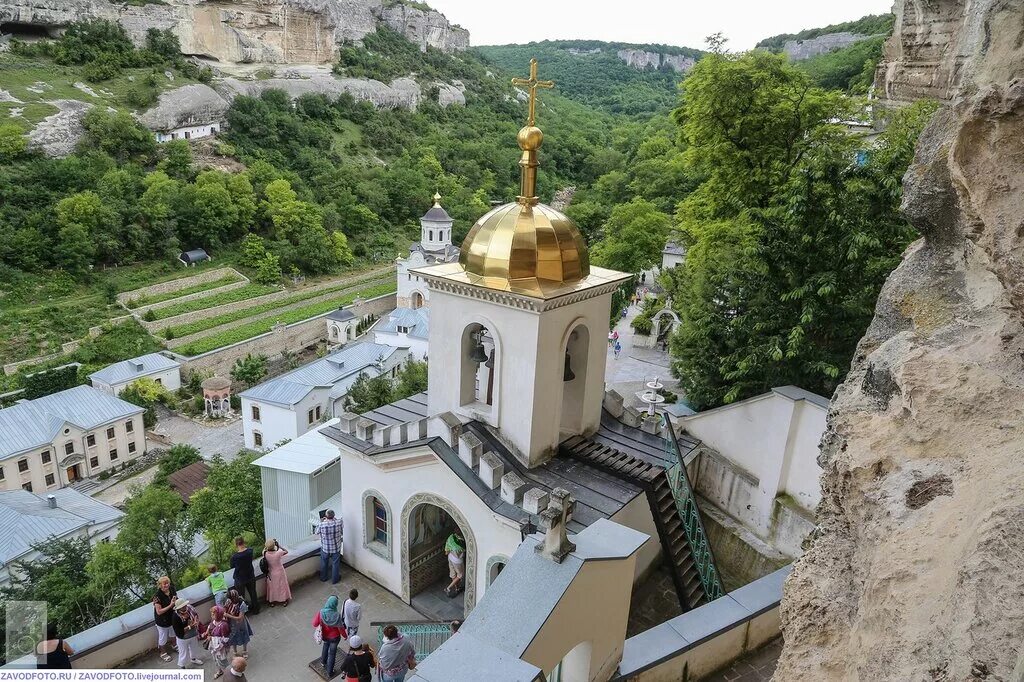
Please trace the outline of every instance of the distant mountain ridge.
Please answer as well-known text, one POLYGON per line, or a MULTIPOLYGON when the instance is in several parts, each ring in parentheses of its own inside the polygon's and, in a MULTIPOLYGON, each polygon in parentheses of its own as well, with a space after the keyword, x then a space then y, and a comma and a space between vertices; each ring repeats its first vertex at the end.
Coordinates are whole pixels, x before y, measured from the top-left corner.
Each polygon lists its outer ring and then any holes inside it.
POLYGON ((846 33, 860 35, 865 37, 891 33, 894 23, 894 14, 867 15, 859 19, 823 27, 807 29, 796 33, 788 33, 780 34, 761 40, 755 47, 775 52, 782 52, 785 48, 787 42, 793 41, 798 42, 810 40, 833 34, 846 33))

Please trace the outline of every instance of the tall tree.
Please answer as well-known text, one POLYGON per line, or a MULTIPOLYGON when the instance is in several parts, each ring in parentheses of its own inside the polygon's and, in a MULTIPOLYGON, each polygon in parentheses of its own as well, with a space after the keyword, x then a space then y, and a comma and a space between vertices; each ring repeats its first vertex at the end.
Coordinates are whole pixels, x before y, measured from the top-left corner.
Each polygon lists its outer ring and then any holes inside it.
POLYGON ((167 575, 176 581, 193 562, 192 549, 195 530, 185 512, 181 497, 170 489, 160 486, 148 486, 130 497, 126 503, 126 513, 116 540, 117 544, 137 557, 147 573, 151 576, 167 575))
POLYGON ((245 532, 251 533, 262 540, 264 533, 264 514, 260 468, 251 463, 261 455, 251 452, 243 451, 229 463, 217 457, 212 461, 205 488, 196 492, 190 500, 189 513, 197 526, 212 540, 216 538, 224 540, 245 532))
POLYGON ((259 382, 267 373, 267 360, 266 356, 260 355, 254 355, 250 353, 243 358, 240 358, 235 361, 230 374, 233 379, 249 386, 253 386, 259 382))
POLYGON ((603 238, 593 247, 593 259, 602 266, 633 273, 639 272, 650 267, 660 260, 661 253, 672 226, 671 218, 660 211, 653 203, 641 198, 636 198, 629 202, 615 207, 603 228, 603 238))

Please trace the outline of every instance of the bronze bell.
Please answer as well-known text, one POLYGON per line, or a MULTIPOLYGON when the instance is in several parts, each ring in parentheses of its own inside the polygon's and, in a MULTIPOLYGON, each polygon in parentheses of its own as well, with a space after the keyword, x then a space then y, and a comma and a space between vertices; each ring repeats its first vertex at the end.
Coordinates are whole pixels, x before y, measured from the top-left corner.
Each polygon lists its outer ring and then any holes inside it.
POLYGON ((488 361, 488 357, 482 343, 478 342, 471 352, 470 355, 470 359, 477 364, 488 361))
POLYGON ((565 356, 563 379, 564 382, 569 382, 575 379, 575 375, 571 368, 570 361, 570 355, 568 351, 566 351, 565 356))

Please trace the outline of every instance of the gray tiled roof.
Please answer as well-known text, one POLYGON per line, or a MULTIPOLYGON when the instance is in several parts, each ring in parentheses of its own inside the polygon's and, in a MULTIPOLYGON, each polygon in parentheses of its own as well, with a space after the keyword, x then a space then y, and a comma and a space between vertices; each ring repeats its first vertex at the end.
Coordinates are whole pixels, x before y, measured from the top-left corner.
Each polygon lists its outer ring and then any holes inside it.
POLYGON ((376 327, 375 332, 398 334, 398 326, 409 328, 408 335, 413 338, 429 339, 429 314, 428 309, 422 308, 417 309, 403 308, 398 308, 389 314, 388 318, 376 327))
POLYGON ((666 243, 662 253, 674 255, 686 256, 686 248, 683 246, 675 242, 670 241, 666 243))
POLYGON ((241 393, 239 397, 289 406, 298 403, 315 387, 330 387, 345 378, 364 371, 377 363, 380 358, 387 359, 399 350, 390 346, 366 342, 349 346, 281 376, 258 385, 241 393))
POLYGON ((180 363, 157 353, 152 353, 146 355, 112 364, 90 375, 89 378, 94 381, 99 381, 106 384, 117 384, 143 377, 159 372, 180 367, 180 363))
POLYGON ((350 311, 345 309, 340 308, 332 311, 326 315, 326 319, 338 321, 345 321, 354 319, 355 315, 350 311))
POLYGON ((15 405, 0 411, 0 459, 32 448, 49 445, 65 422, 87 430, 143 412, 143 408, 129 403, 103 391, 87 386, 80 386, 15 405))
POLYGON ((50 492, 57 500, 57 508, 50 509, 46 496, 38 495, 22 490, 0 492, 0 564, 4 564, 29 552, 32 546, 51 537, 62 537, 84 527, 118 520, 124 515, 121 511, 70 488, 64 488, 50 492))
POLYGON ((435 222, 452 222, 451 218, 444 208, 435 204, 422 216, 421 220, 435 222))
POLYGON ((410 247, 410 253, 419 252, 423 254, 425 260, 427 264, 448 263, 454 262, 458 260, 461 252, 460 248, 450 244, 446 245, 442 250, 430 250, 423 246, 421 242, 415 242, 410 247))

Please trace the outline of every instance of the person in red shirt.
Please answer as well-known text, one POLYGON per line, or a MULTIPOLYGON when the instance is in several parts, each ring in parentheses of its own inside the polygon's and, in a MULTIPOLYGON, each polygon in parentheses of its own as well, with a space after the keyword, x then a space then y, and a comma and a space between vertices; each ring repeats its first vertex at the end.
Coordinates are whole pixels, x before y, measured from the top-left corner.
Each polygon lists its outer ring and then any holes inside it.
POLYGON ((320 627, 322 635, 322 651, 321 662, 327 674, 328 679, 333 678, 338 646, 342 638, 346 638, 342 617, 338 610, 339 600, 337 596, 331 596, 327 600, 323 609, 317 612, 313 619, 312 624, 314 628, 320 627))

